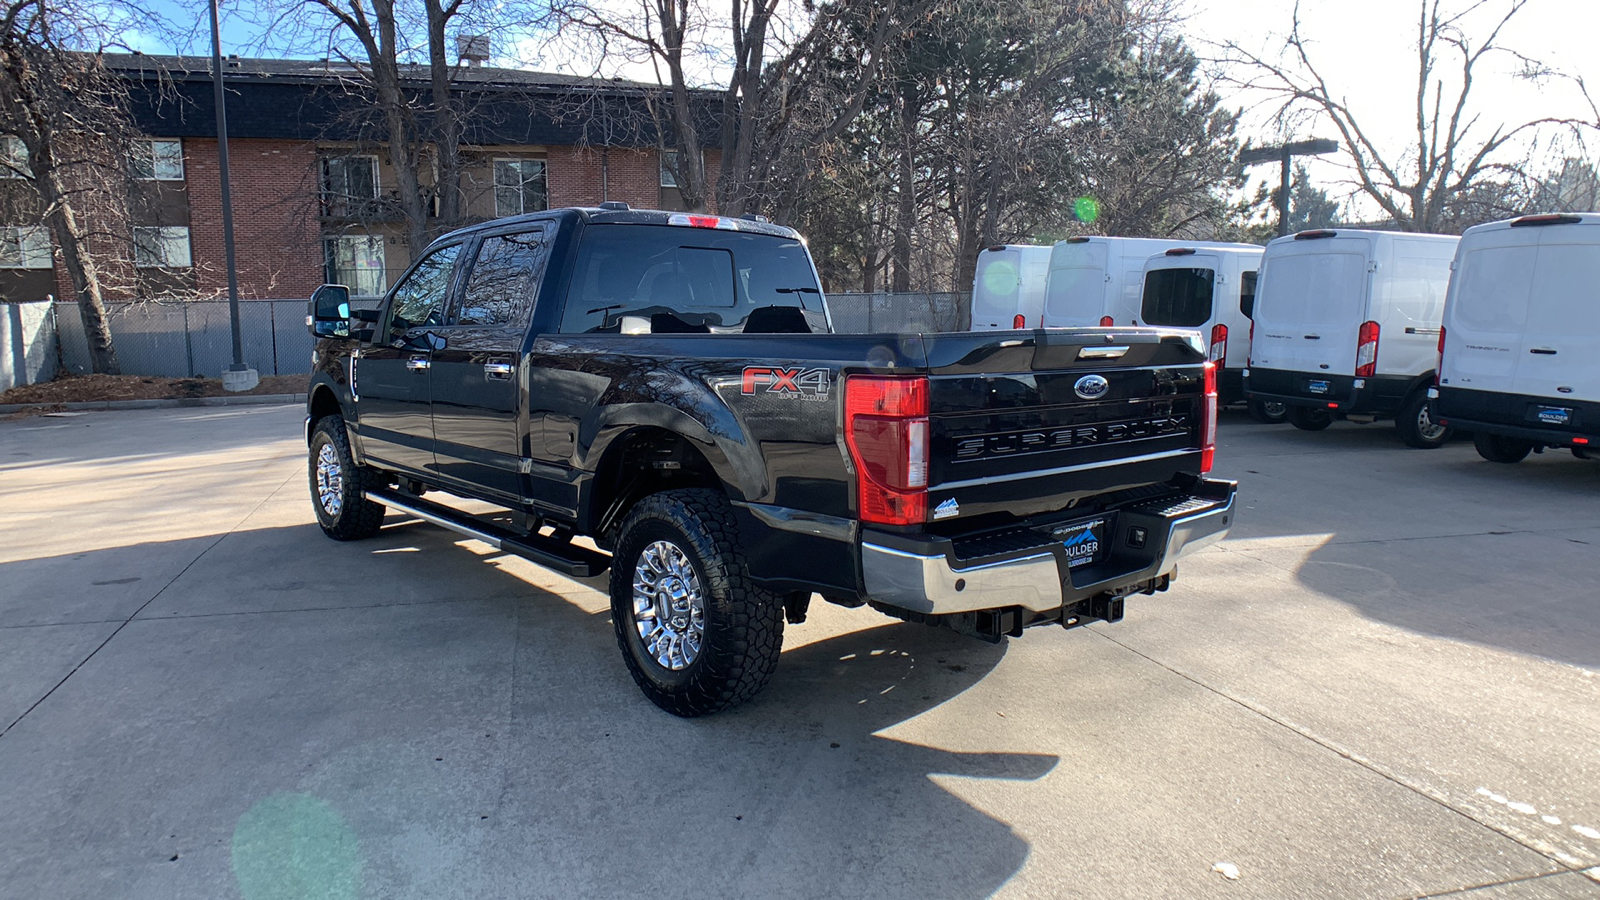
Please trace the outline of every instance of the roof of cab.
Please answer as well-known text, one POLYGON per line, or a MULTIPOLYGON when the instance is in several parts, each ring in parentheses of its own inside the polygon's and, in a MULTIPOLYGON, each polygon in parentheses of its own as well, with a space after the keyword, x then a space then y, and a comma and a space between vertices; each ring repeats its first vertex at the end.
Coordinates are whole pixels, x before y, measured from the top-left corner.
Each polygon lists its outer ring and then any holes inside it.
POLYGON ((438 241, 459 239, 480 232, 499 229, 523 223, 577 219, 588 224, 672 225, 679 227, 715 227, 704 225, 697 226, 688 221, 689 217, 720 222, 723 230, 800 239, 800 233, 789 227, 753 219, 711 215, 707 214, 624 208, 566 207, 494 219, 461 228, 441 236, 438 241))
POLYGON ((1470 228, 1463 232, 1463 237, 1476 234, 1506 230, 1513 228, 1567 225, 1600 225, 1600 213, 1548 213, 1524 216, 1481 224, 1470 228))

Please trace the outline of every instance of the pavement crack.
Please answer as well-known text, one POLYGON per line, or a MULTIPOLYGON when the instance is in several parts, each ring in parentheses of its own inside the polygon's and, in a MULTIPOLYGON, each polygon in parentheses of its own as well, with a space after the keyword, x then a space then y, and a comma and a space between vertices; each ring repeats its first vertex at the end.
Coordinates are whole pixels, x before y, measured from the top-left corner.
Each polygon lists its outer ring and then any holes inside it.
POLYGON ((1414 895, 1406 900, 1435 900, 1439 898, 1457 897, 1472 892, 1491 888, 1530 883, 1573 873, 1569 870, 1555 872, 1545 873, 1490 882, 1419 895, 1414 895))
POLYGON ((1537 854, 1562 867, 1559 871, 1545 874, 1557 874, 1568 871, 1582 871, 1590 865, 1534 837, 1485 820, 1451 801, 1443 792, 1412 782, 1399 773, 1265 707, 1214 685, 1154 657, 1098 629, 1092 627, 1089 631, 1164 670, 1230 702, 1339 756, 1406 790, 1410 791, 1483 828, 1497 834, 1537 854))
POLYGON ((99 644, 81 660, 62 678, 24 711, 0 731, 0 739, 4 738, 11 730, 47 700, 101 651, 137 617, 189 571, 197 563, 259 511, 270 499, 293 475, 291 474, 284 482, 264 497, 233 525, 220 534, 148 599, 128 616, 99 644))

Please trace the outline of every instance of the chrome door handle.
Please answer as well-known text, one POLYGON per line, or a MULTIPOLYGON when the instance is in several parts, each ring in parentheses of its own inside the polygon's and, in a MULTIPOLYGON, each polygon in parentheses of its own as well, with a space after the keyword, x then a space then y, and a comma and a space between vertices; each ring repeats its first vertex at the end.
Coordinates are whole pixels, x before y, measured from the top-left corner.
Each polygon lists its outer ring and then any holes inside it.
POLYGON ((406 364, 406 369, 414 371, 424 371, 429 369, 431 365, 430 360, 426 357, 418 356, 414 356, 407 359, 406 364))
POLYGON ((511 378, 514 370, 513 364, 502 362, 489 362, 484 364, 483 368, 486 378, 493 379, 507 380, 511 378))

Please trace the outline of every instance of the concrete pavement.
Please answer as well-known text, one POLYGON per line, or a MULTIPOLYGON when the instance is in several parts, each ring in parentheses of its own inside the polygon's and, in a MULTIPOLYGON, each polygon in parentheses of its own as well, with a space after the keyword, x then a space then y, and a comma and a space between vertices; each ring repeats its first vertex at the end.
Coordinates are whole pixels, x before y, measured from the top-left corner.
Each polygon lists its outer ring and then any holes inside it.
POLYGON ((1066 632, 1042 628, 1001 647, 818 602, 808 623, 790 627, 777 677, 754 703, 707 720, 681 721, 658 711, 637 692, 617 656, 601 580, 573 581, 400 516, 374 540, 342 545, 323 538, 310 515, 297 407, 94 412, 0 423, 0 896, 153 898, 406 897, 1460 897, 1475 900, 1600 897, 1600 556, 1600 466, 1551 453, 1515 467, 1481 463, 1467 443, 1429 452, 1404 449, 1388 427, 1343 424, 1313 435, 1224 415, 1219 471, 1244 482, 1233 538, 1184 566, 1171 593, 1131 601, 1125 622, 1066 632), (1239 867, 1238 881, 1212 871, 1222 861, 1239 867))

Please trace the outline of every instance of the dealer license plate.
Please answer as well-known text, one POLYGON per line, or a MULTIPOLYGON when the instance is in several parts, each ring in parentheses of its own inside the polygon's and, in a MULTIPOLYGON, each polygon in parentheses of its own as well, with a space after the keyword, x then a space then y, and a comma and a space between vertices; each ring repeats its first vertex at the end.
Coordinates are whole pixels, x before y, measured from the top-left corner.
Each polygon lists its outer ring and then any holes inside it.
POLYGON ((1094 563, 1104 558, 1107 542, 1107 520, 1102 518, 1068 525, 1055 529, 1052 533, 1061 543, 1067 555, 1069 567, 1073 568, 1094 563))
POLYGON ((1322 394, 1327 394, 1331 389, 1331 382, 1326 380, 1312 380, 1308 382, 1308 388, 1311 393, 1322 394))
POLYGON ((1550 425, 1566 425, 1570 423, 1572 410, 1567 408, 1539 407, 1536 413, 1539 422, 1550 425))

